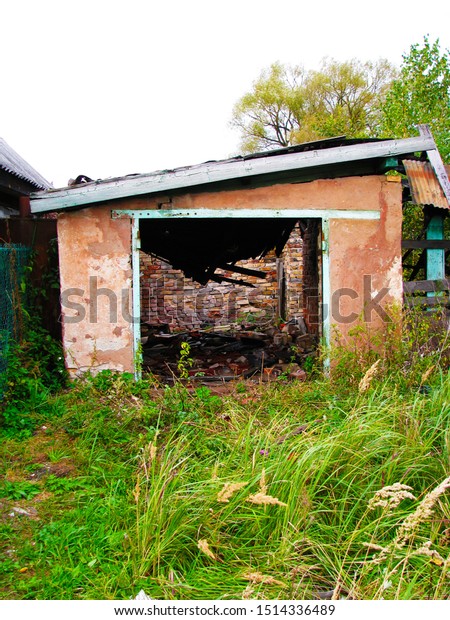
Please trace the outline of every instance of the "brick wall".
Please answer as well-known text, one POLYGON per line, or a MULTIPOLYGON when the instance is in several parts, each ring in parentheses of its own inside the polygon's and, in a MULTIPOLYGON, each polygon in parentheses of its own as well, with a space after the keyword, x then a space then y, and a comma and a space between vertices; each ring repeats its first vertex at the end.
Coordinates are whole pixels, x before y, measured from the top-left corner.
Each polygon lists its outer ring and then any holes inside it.
POLYGON ((320 318, 319 314, 320 302, 320 292, 321 254, 319 247, 320 221, 317 219, 308 219, 304 221, 303 246, 303 254, 302 258, 303 266, 302 276, 303 282, 303 314, 308 330, 312 333, 318 334, 320 330, 320 318))
POLYGON ((286 294, 285 311, 285 318, 289 319, 294 317, 303 316, 303 243, 298 223, 290 236, 282 255, 284 265, 286 294))
MULTIPOLYGON (((253 284, 255 288, 227 283, 217 283, 211 282, 203 286, 184 276, 183 272, 174 269, 168 264, 141 252, 141 321, 153 324, 169 324, 172 330, 194 329, 243 322, 249 322, 262 326, 271 324, 278 316, 279 285, 277 275, 277 258, 273 252, 260 260, 240 261, 238 265, 251 269, 263 271, 268 275, 263 279, 221 271, 223 275, 253 284)), ((284 249, 282 257, 286 285, 285 306, 287 318, 303 315, 302 286, 302 242, 298 227, 296 227, 284 249)))

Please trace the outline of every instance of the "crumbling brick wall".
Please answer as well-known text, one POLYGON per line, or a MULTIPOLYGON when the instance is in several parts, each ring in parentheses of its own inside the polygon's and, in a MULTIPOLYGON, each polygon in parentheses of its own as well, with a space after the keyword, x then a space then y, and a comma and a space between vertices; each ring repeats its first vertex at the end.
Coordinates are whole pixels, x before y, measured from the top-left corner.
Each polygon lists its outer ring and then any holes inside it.
POLYGON ((303 251, 304 251, 302 238, 300 232, 299 224, 298 223, 290 236, 282 255, 284 265, 286 298, 285 309, 285 318, 288 320, 292 318, 303 316, 303 251))
MULTIPOLYGON (((218 271, 228 277, 239 279, 253 284, 255 288, 223 282, 219 283, 209 282, 205 287, 186 277, 181 271, 174 269, 167 263, 141 252, 141 321, 153 325, 168 324, 172 330, 194 329, 242 322, 255 324, 262 327, 271 324, 277 319, 279 308, 278 300, 279 288, 277 277, 277 259, 274 252, 259 260, 240 261, 238 265, 251 269, 263 271, 267 274, 265 279, 218 271)), ((291 236, 282 255, 286 287, 286 318, 302 315, 302 271, 303 265, 301 249, 302 243, 297 226, 291 236)))
POLYGON ((319 249, 320 219, 308 219, 303 221, 303 253, 302 257, 303 267, 302 275, 303 283, 303 315, 308 329, 311 333, 318 334, 320 326, 320 318, 319 314, 320 302, 320 280, 321 264, 320 266, 321 255, 319 249))

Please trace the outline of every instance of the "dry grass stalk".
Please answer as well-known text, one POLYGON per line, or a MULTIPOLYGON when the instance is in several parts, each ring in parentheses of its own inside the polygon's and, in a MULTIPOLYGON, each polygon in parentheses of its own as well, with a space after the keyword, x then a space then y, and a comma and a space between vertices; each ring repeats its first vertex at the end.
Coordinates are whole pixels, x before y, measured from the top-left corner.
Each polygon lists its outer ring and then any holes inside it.
POLYGON ((140 479, 138 476, 134 491, 133 492, 133 496, 136 504, 138 504, 140 496, 140 479))
POLYGON ((242 594, 242 598, 243 600, 247 600, 251 598, 254 593, 254 590, 249 584, 245 589, 242 594))
POLYGON ((261 492, 250 496, 246 500, 250 502, 259 505, 274 505, 287 506, 287 504, 280 501, 278 498, 267 495, 261 492))
POLYGON ((435 365, 432 365, 429 369, 422 374, 420 385, 423 385, 427 379, 428 379, 432 372, 435 368, 435 365))
POLYGON ((335 587, 332 594, 331 599, 332 600, 339 600, 340 598, 342 588, 342 584, 340 579, 338 579, 335 587))
POLYGON ((149 472, 152 463, 155 459, 157 454, 157 450, 156 441, 159 433, 156 432, 152 443, 151 443, 144 449, 142 457, 141 466, 144 471, 146 479, 150 478, 149 477, 149 472))
POLYGON ((378 365, 382 359, 378 359, 366 372, 360 382, 358 387, 359 393, 363 393, 367 391, 371 384, 373 378, 376 374, 378 365))
POLYGON ((279 585, 280 586, 286 587, 286 584, 270 576, 262 574, 261 572, 251 572, 243 574, 243 578, 249 580, 251 583, 256 584, 279 585))
MULTIPOLYGON (((450 488, 450 477, 447 477, 436 487, 429 493, 424 498, 413 513, 409 514, 399 527, 395 539, 385 548, 381 548, 378 556, 368 562, 374 564, 379 564, 386 560, 387 556, 392 553, 403 549, 413 536, 419 525, 428 519, 432 516, 434 507, 440 497, 446 490, 450 488)), ((431 541, 417 549, 411 551, 403 561, 406 561, 410 555, 428 555, 434 563, 445 568, 447 563, 438 552, 430 549, 431 541)), ((392 575, 396 569, 388 575, 392 575)), ((368 546, 370 544, 364 543, 368 546)))
POLYGON ((223 503, 228 503, 232 495, 246 485, 248 483, 242 482, 237 483, 225 483, 224 487, 219 492, 217 496, 217 501, 223 503))
POLYGON ((398 483, 384 487, 376 492, 373 498, 371 498, 368 504, 369 510, 374 510, 376 507, 387 508, 390 512, 399 505, 403 499, 410 499, 414 500, 417 498, 409 491, 412 491, 412 487, 398 483))
POLYGON ((431 547, 432 541, 427 541, 423 546, 414 551, 413 555, 421 555, 429 557, 431 562, 439 566, 444 566, 445 560, 436 550, 432 550, 431 547))
POLYGON ((440 496, 444 494, 446 490, 450 488, 450 476, 445 479, 422 500, 414 512, 409 515, 402 524, 399 529, 396 537, 394 543, 397 548, 403 547, 413 535, 418 526, 426 520, 432 515, 434 507, 440 496))
POLYGON ((267 495, 267 486, 266 482, 265 469, 263 469, 261 475, 261 477, 259 485, 260 489, 260 493, 267 495))
POLYGON ((209 557, 214 560, 217 560, 217 556, 212 552, 206 539, 202 539, 198 541, 197 545, 199 549, 209 557))
POLYGON ((363 546, 367 548, 369 552, 380 552, 385 551, 387 550, 383 547, 374 543, 368 542, 362 542, 363 546))
POLYGON ((149 463, 151 463, 156 457, 157 452, 157 448, 155 444, 153 442, 150 446, 149 455, 149 463))

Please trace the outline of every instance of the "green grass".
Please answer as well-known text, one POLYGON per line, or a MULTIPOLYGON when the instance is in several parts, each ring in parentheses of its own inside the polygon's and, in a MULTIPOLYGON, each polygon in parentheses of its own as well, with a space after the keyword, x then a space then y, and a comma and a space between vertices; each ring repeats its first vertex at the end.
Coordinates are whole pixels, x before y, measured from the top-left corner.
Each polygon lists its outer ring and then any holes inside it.
MULTIPOLYGON (((0 379, 3 395, 0 428, 0 599, 131 599, 142 589, 154 599, 310 599, 329 591, 349 599, 449 599, 450 491, 441 484, 450 476, 450 391, 448 329, 441 329, 436 315, 418 312, 392 322, 381 336, 360 325, 352 331, 345 350, 336 346, 331 379, 324 379, 309 359, 307 383, 278 381, 259 385, 241 381, 226 395, 218 395, 206 387, 186 388, 182 381, 166 389, 151 378, 135 383, 131 375, 106 372, 69 384, 65 378, 61 347, 31 320, 21 340, 10 352, 7 372, 0 379), (397 505, 372 506, 381 489, 388 499, 406 495, 397 505), (226 501, 219 501, 224 490, 235 488, 226 501)), ((185 348, 178 374, 185 383, 190 363, 189 350, 185 348)))
POLYGON ((1 440, 3 485, 0 489, 0 598, 20 599, 129 599, 142 588, 154 599, 313 598, 320 592, 339 588, 342 595, 361 599, 384 598, 447 598, 449 590, 450 493, 436 497, 432 513, 418 523, 406 544, 395 546, 402 522, 418 508, 426 495, 449 475, 450 376, 437 364, 422 391, 416 368, 380 373, 363 394, 357 388, 366 364, 328 380, 318 377, 306 383, 238 384, 232 393, 219 397, 205 387, 189 390, 181 385, 162 389, 149 379, 136 384, 127 376, 104 372, 47 398, 42 415, 34 412, 34 435, 13 437, 9 431, 1 440), (369 508, 369 501, 379 489, 396 483, 410 486, 416 499, 403 499, 395 509, 369 508), (227 502, 218 502, 218 494, 226 484, 243 483, 227 502), (254 504, 248 499, 261 492, 280 501, 275 504, 254 504), (199 541, 207 541, 213 558, 199 548, 199 541), (15 507, 27 512, 12 515, 15 507))

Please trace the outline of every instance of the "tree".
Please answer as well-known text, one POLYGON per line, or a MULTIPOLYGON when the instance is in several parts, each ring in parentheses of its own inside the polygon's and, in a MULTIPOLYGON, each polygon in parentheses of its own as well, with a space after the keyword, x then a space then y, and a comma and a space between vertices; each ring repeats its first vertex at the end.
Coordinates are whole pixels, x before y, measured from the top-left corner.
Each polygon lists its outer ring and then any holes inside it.
POLYGON ((241 98, 236 104, 233 111, 232 125, 241 131, 241 151, 246 152, 252 152, 292 144, 294 133, 300 127, 304 104, 303 85, 304 71, 299 67, 284 66, 279 63, 273 63, 270 68, 263 71, 258 79, 254 82, 252 90, 241 98))
POLYGON ((350 137, 366 137, 372 135, 378 119, 380 104, 397 72, 387 60, 380 60, 375 63, 361 61, 354 59, 344 62, 324 59, 321 70, 310 73, 306 82, 307 113, 304 119, 304 129, 297 135, 298 139, 308 130, 313 138, 322 138, 343 135, 350 137))
POLYGON ((411 46, 409 54, 404 55, 399 77, 394 81, 382 107, 382 113, 379 133, 386 136, 401 138, 417 134, 417 124, 429 124, 442 157, 446 162, 450 162, 450 54, 447 49, 441 56, 439 40, 432 43, 425 36, 423 46, 416 44, 411 46))
POLYGON ((280 146, 287 146, 305 141, 345 134, 349 137, 361 137, 370 135, 377 124, 381 102, 396 73, 395 69, 387 60, 380 60, 376 63, 362 62, 355 59, 342 63, 325 58, 320 71, 306 71, 298 66, 292 67, 276 63, 264 71, 254 83, 251 91, 244 96, 235 104, 231 124, 241 131, 241 148, 243 152, 252 152, 280 146))

